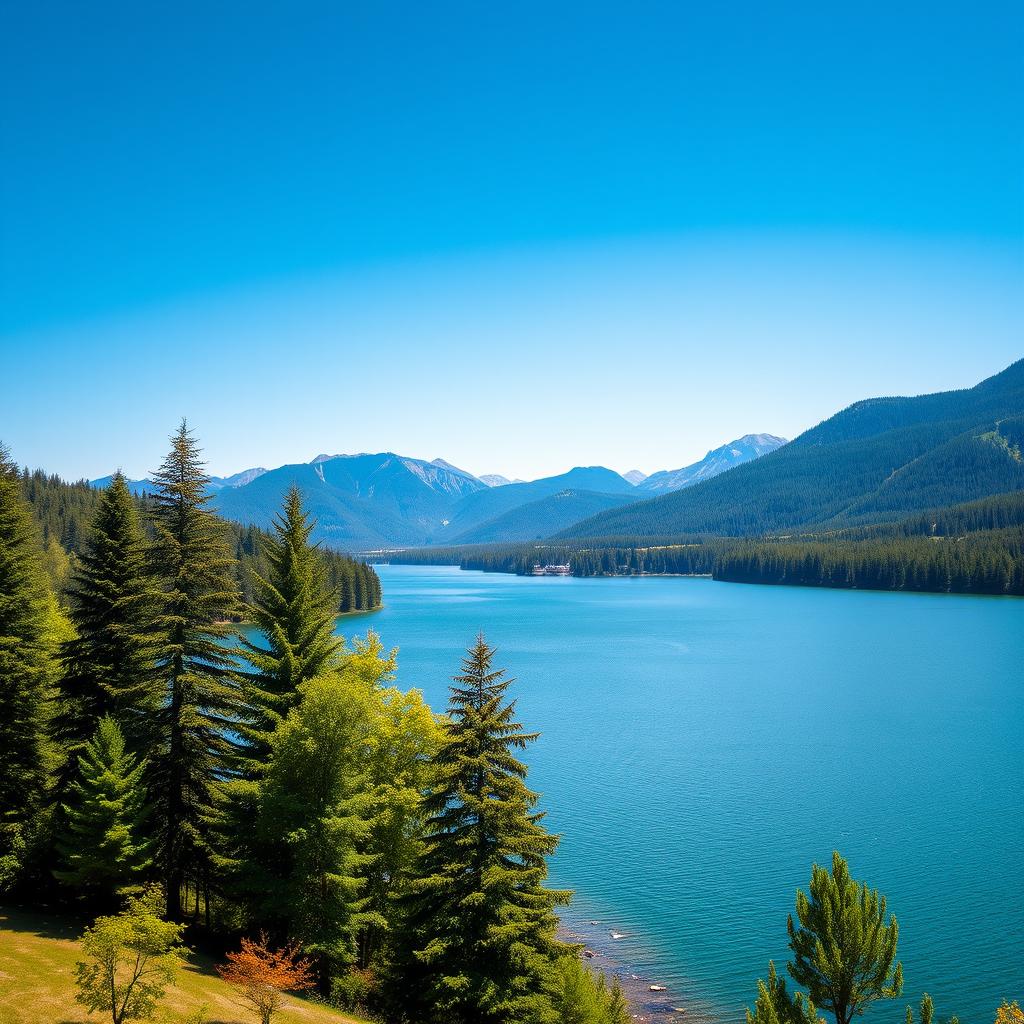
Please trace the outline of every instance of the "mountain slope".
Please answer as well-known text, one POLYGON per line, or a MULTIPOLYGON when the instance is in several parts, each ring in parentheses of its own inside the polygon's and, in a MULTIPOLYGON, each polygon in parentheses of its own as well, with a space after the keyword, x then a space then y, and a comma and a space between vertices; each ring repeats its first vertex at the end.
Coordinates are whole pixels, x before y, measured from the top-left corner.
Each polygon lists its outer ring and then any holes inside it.
POLYGON ((574 490, 565 490, 544 498, 518 506, 454 538, 452 543, 469 544, 518 541, 543 538, 599 512, 631 502, 633 496, 626 494, 611 494, 574 490))
MULTIPOLYGON (((565 491, 581 491, 603 494, 635 495, 635 487, 617 473, 603 467, 577 467, 565 473, 526 483, 514 483, 475 492, 465 497, 451 510, 444 528, 431 537, 430 543, 446 543, 514 509, 565 491)), ((535 536, 535 532, 529 532, 527 536, 535 536)))
POLYGON ((748 434, 708 452, 702 460, 681 469, 657 472, 637 483, 638 490, 657 494, 675 491, 718 475, 736 466, 770 453, 786 443, 786 439, 770 434, 748 434))
POLYGON ((301 487, 309 512, 317 519, 316 539, 337 547, 363 549, 422 542, 439 526, 450 508, 462 497, 485 488, 484 484, 469 475, 447 467, 386 453, 345 456, 322 456, 308 464, 293 464, 269 471, 243 487, 220 490, 215 495, 216 508, 224 517, 261 526, 269 526, 291 484, 301 487))
POLYGON ((1024 460, 1021 455, 1024 414, 1024 363, 1023 359, 971 389, 920 396, 871 399, 854 404, 775 451, 708 480, 676 492, 594 516, 561 532, 564 537, 647 536, 693 533, 753 535, 816 525, 839 525, 893 518, 934 507, 967 501, 1024 487, 1024 460))

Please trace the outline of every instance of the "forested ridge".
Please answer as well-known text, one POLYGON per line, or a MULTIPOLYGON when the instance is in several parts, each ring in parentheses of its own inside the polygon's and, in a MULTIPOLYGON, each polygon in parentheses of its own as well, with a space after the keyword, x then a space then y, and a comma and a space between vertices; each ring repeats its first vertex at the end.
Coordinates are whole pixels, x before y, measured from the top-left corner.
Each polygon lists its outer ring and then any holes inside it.
POLYGON ((904 519, 911 514, 1024 489, 1024 363, 1023 359, 971 389, 907 398, 872 399, 854 404, 771 453, 684 490, 596 515, 563 531, 554 539, 695 534, 754 537, 797 530, 844 527, 904 519))
MULTIPOLYGON (((62 590, 73 573, 88 535, 89 527, 102 498, 102 492, 85 481, 69 482, 40 470, 31 471, 26 468, 20 471, 22 493, 31 506, 34 518, 39 525, 47 569, 58 590, 62 590)), ((373 569, 363 561, 328 548, 321 548, 322 555, 331 588, 338 594, 338 611, 344 613, 373 609, 380 606, 382 599, 380 581, 373 569)), ((264 552, 269 535, 267 531, 255 526, 219 520, 235 559, 234 575, 245 603, 252 599, 252 572, 265 575, 268 566, 264 552)), ((153 499, 146 494, 132 494, 141 515, 144 529, 148 528, 153 499)))
POLYGON ((409 551, 390 556, 394 562, 409 564, 456 564, 466 569, 529 574, 536 565, 568 564, 573 576, 599 576, 660 574, 709 575, 721 581, 892 590, 1017 595, 1024 595, 1024 490, 943 509, 932 510, 899 521, 835 530, 821 530, 755 538, 701 536, 665 537, 623 537, 409 551))

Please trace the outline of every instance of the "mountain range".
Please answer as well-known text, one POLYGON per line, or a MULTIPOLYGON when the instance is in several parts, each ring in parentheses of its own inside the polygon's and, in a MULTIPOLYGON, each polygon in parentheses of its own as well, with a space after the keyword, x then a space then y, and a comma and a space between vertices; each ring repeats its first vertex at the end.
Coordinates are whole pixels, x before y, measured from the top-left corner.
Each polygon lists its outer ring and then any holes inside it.
POLYGON ((653 499, 605 511, 563 529, 563 538, 642 537, 694 534, 741 536, 832 530, 861 524, 882 522, 1024 488, 1024 359, 971 388, 911 397, 881 397, 857 402, 781 447, 719 475, 653 499))
MULTIPOLYGON (((228 519, 269 528, 288 487, 295 483, 302 489, 308 510, 317 521, 315 538, 333 548, 361 551, 436 544, 471 544, 544 538, 593 515, 633 503, 639 494, 666 492, 721 473, 785 442, 769 434, 747 435, 709 453, 700 463, 647 477, 635 471, 625 476, 601 466, 575 467, 568 472, 532 481, 511 480, 496 474, 477 477, 440 458, 429 462, 392 453, 320 454, 308 463, 289 464, 270 471, 259 467, 210 481, 216 510, 228 519)), ((130 486, 141 493, 151 488, 148 480, 132 480, 130 486)), ((110 476, 92 482, 95 487, 108 485, 110 476)))

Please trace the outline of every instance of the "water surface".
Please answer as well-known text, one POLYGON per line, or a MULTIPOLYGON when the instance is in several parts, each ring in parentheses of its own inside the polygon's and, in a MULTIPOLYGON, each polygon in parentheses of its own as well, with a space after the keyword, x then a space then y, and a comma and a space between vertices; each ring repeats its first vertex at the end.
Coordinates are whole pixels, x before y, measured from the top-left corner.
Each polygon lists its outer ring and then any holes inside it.
MULTIPOLYGON (((564 837, 551 866, 552 883, 578 892, 566 919, 599 947, 612 928, 629 936, 612 945, 623 962, 671 987, 670 1002, 726 1020, 740 1020, 771 957, 782 967, 787 958, 786 922, 797 886, 806 887, 812 862, 827 863, 835 847, 848 858, 855 876, 882 890, 898 918, 907 997, 930 991, 941 1019, 957 1013, 964 1024, 990 1022, 1001 999, 1024 997, 1024 600, 749 586, 683 578, 534 579, 433 567, 381 566, 386 607, 377 613, 339 620, 342 633, 376 629, 387 646, 399 646, 400 684, 419 687, 440 710, 460 653, 482 628, 513 676, 521 721, 544 735, 527 754, 532 788, 541 790, 550 828, 564 837)), ((903 1001, 871 1008, 869 1020, 902 1022, 903 1001)))

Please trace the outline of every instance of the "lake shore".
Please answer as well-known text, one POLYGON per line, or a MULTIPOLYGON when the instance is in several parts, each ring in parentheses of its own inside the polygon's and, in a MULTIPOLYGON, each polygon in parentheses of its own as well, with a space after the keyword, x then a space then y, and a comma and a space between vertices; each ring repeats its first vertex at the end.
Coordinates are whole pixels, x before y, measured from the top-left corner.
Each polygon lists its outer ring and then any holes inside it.
POLYGON ((566 921, 560 921, 559 937, 562 941, 583 947, 584 961, 590 969, 605 975, 608 982, 617 978, 628 1003, 632 1019, 641 1024, 667 1024, 671 1022, 691 1024, 715 1024, 717 1018, 708 1012, 706 1008, 684 996, 678 988, 653 975, 646 969, 632 964, 628 949, 617 945, 619 940, 612 938, 611 931, 603 921, 592 921, 588 924, 578 921, 566 921), (666 991, 651 991, 651 985, 666 985, 666 991))

